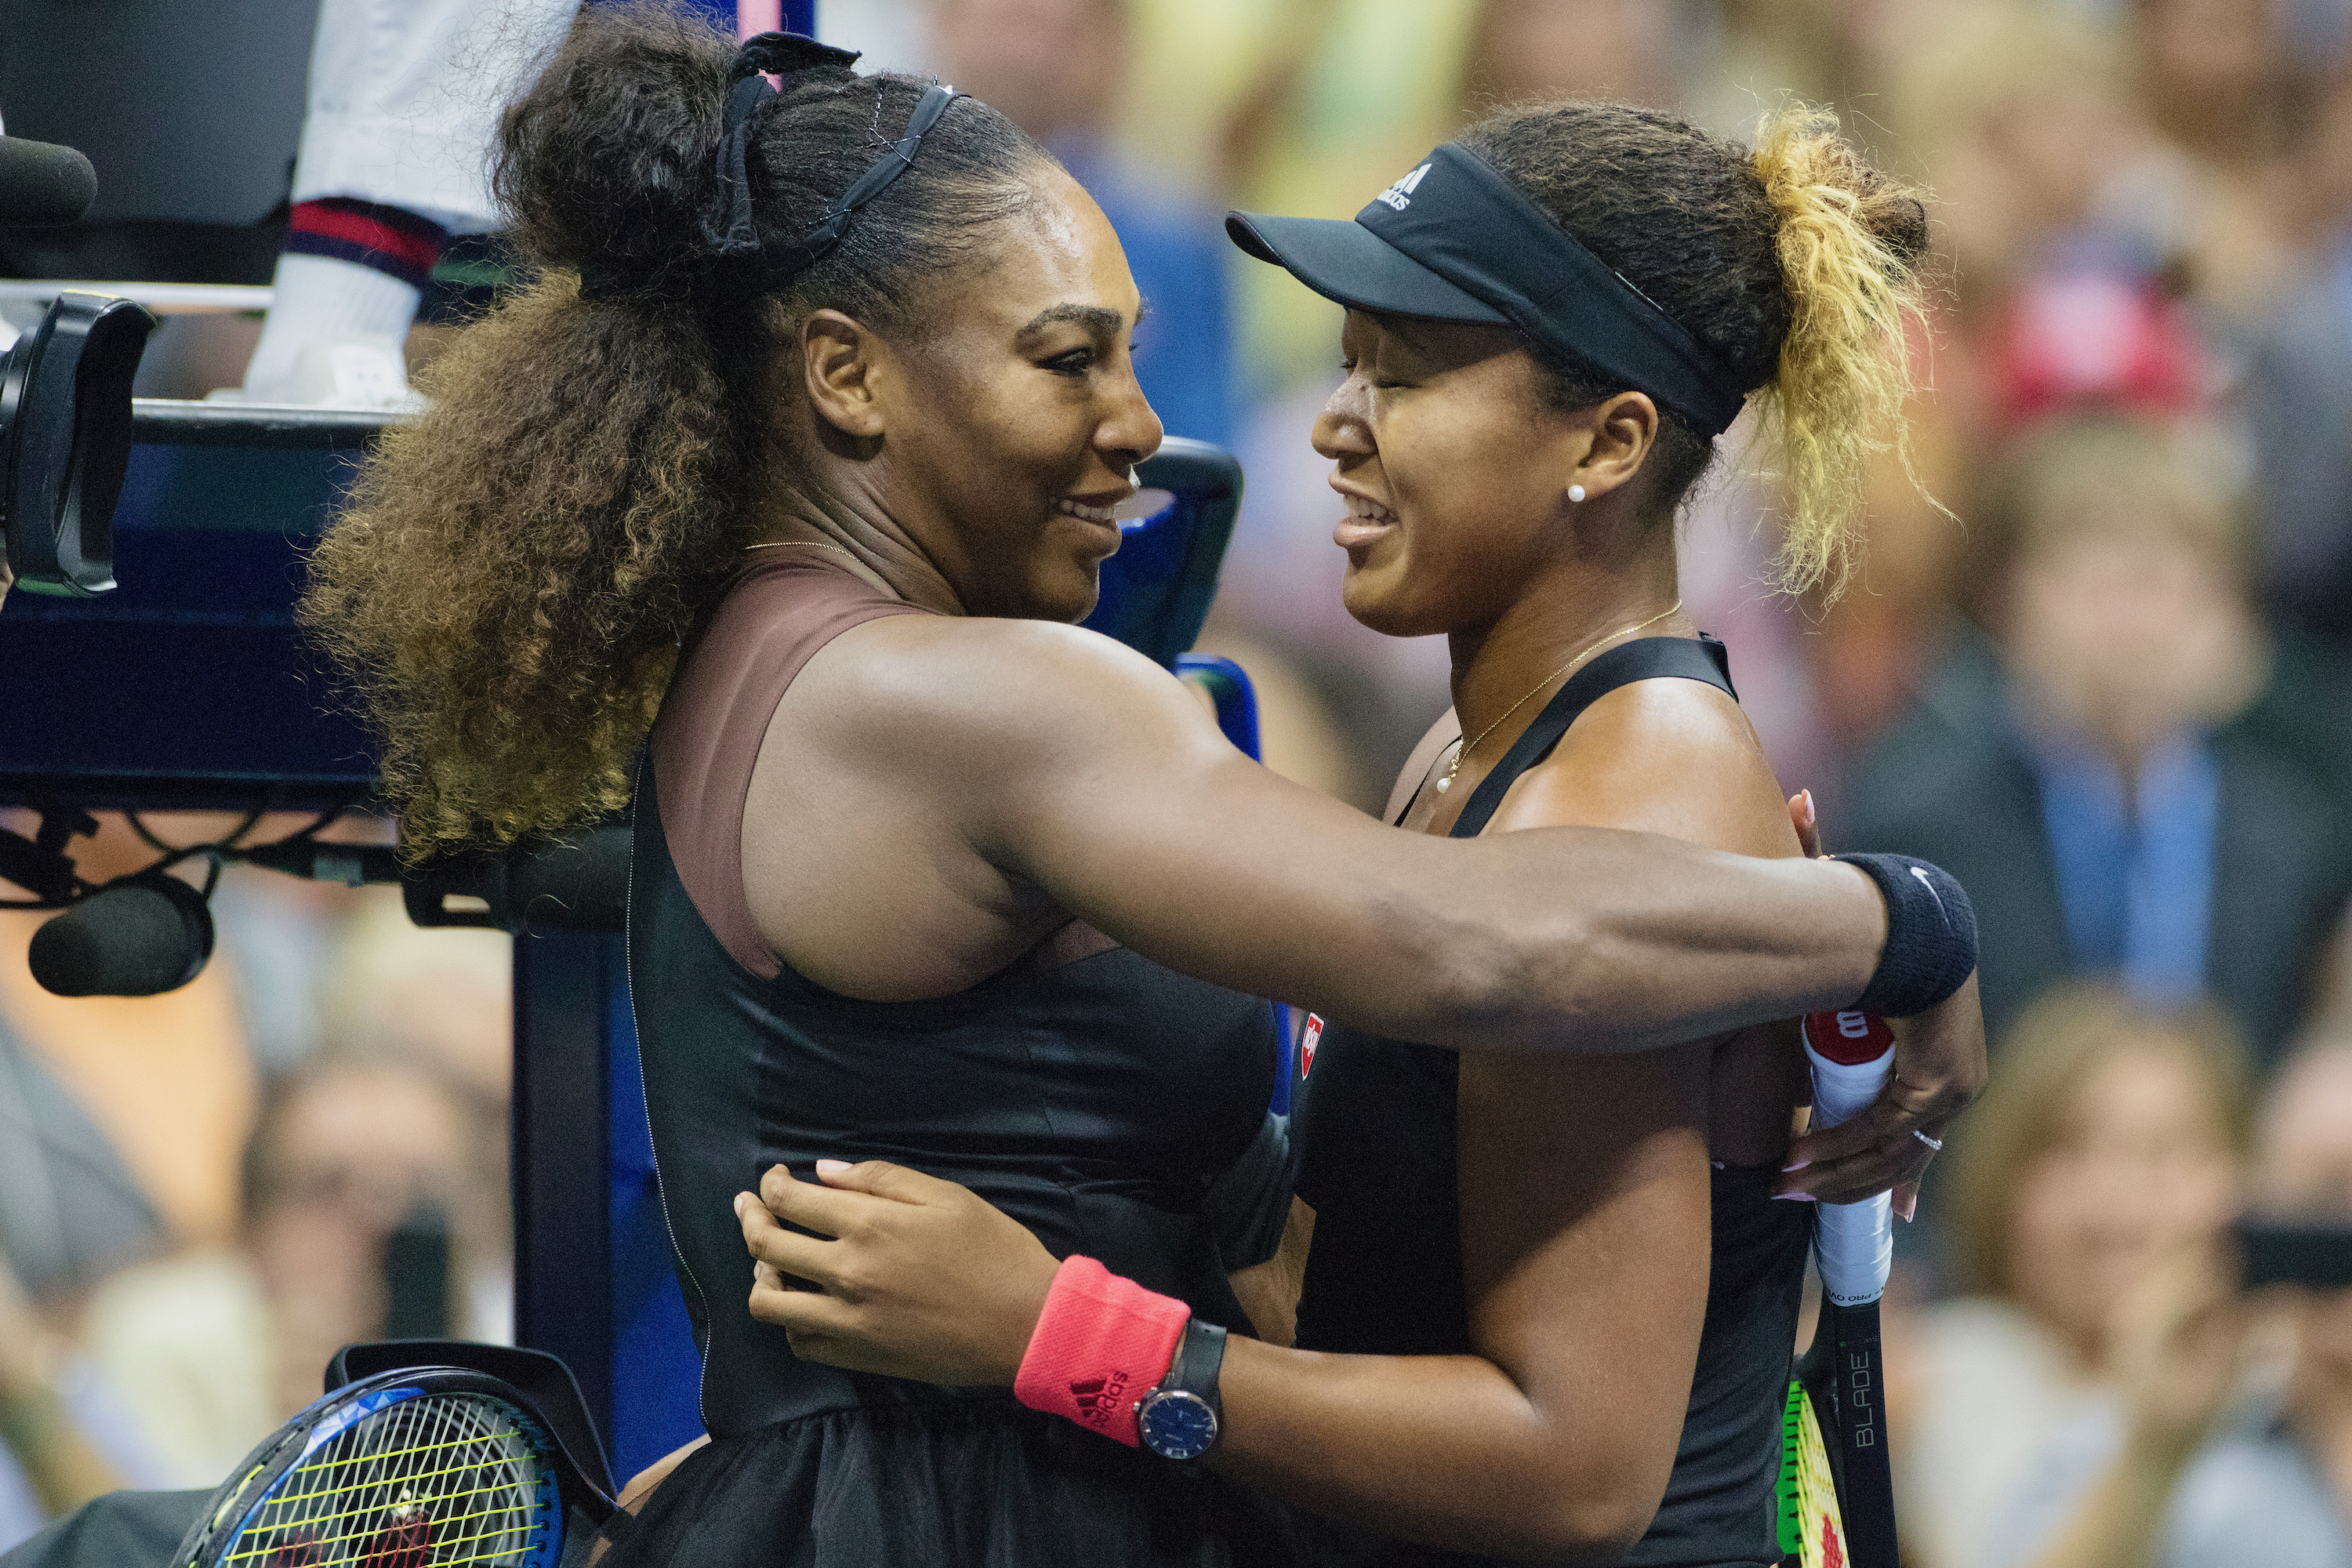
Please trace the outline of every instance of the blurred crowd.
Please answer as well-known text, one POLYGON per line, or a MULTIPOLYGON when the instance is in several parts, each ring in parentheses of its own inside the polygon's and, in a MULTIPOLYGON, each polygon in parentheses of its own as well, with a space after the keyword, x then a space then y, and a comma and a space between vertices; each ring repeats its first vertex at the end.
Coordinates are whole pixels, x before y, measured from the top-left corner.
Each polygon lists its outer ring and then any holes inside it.
MULTIPOLYGON (((1249 487, 1205 646, 1242 660, 1260 687, 1269 766, 1367 808, 1447 697, 1445 649, 1363 631, 1339 607, 1336 505, 1306 431, 1337 376, 1338 308, 1229 249, 1216 219, 1228 205, 1344 217, 1468 118, 1496 103, 1572 94, 1653 103, 1736 140, 1789 95, 1833 106, 1877 159, 1931 189, 1937 281, 1909 452, 1885 454, 1861 569, 1843 598, 1792 601, 1768 589, 1776 481, 1737 428, 1685 528, 1685 596, 1729 647, 1741 693, 1788 789, 1814 791, 1832 847, 1909 851, 1947 865, 1978 903, 1995 1087, 1961 1125, 1903 1245, 1888 1321, 1906 1559, 1922 1565, 2352 1564, 2352 1290, 2238 1289, 2231 1227, 2247 1216, 2352 1225, 2352 0, 820 0, 820 32, 884 67, 934 73, 1003 109, 1060 155, 1113 218, 1149 302, 1139 373, 1170 432, 1232 446, 1249 487)), ((425 1321, 493 1339, 504 1327, 503 1112, 508 1045, 503 938, 407 929, 394 901, 232 874, 222 889, 223 954, 195 986, 148 1002, 57 1002, 25 976, 26 916, 0 929, 0 1539, 111 1476, 142 1484, 205 1484, 309 1392, 333 1345, 425 1321)), ((144 390, 194 396, 237 382, 257 327, 226 319, 179 337, 144 390)), ((111 822, 98 852, 137 858, 129 826, 111 822)))
MULTIPOLYGON (((392 888, 352 889, 230 866, 212 899, 219 946, 195 982, 156 997, 63 999, 38 988, 26 957, 40 912, 0 910, 0 1550, 104 1489, 215 1486, 278 1423, 320 1394, 326 1362, 341 1344, 394 1337, 510 1339, 512 1289, 505 1170, 511 1012, 509 939, 498 931, 415 928, 392 888)), ((81 876, 96 880, 143 867, 156 857, 139 827, 169 843, 206 842, 237 826, 234 816, 101 816, 99 834, 75 842, 81 876)), ((386 825, 366 818, 335 825, 326 837, 379 841, 386 825)), ((255 833, 279 837, 309 820, 263 818, 255 833)))

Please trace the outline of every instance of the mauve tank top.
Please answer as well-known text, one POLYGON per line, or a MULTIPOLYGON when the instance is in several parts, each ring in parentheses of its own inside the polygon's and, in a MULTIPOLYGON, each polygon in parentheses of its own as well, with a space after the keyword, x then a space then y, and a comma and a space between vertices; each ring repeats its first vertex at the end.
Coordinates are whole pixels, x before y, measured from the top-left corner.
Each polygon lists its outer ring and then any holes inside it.
POLYGON ((815 1158, 886 1159, 964 1184, 1032 1229, 1057 1257, 1080 1252, 1230 1328, 1247 1328, 1225 1275, 1257 1258, 1236 1256, 1238 1222, 1221 1215, 1218 1179, 1280 1131, 1266 1116, 1280 1055, 1269 1005, 1175 973, 1075 923, 978 986, 931 1001, 879 1004, 844 997, 802 976, 761 942, 741 888, 741 832, 751 773, 779 699, 803 664, 837 635, 878 616, 921 612, 812 552, 773 551, 740 572, 692 641, 660 710, 638 790, 630 902, 629 967, 660 1192, 703 1364, 705 1425, 720 1438, 824 1410, 950 1399, 951 1392, 799 1362, 781 1331, 748 1315, 750 1264, 730 1202, 778 1162, 805 1179, 815 1158))

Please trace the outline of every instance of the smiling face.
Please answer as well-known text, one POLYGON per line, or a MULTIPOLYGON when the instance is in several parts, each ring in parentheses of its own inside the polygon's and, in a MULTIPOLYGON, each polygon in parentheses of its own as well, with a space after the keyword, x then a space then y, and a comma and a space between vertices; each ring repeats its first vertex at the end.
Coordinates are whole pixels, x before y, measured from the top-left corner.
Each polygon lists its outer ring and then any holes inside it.
POLYGON ((1315 424, 1315 447, 1336 463, 1330 482, 1349 509, 1332 537, 1349 556, 1342 594, 1349 614, 1367 626, 1391 636, 1418 636, 1491 625, 1557 555, 1570 520, 1564 489, 1591 441, 1590 419, 1545 406, 1534 362, 1515 332, 1502 327, 1378 317, 1351 310, 1341 338, 1346 377, 1315 424))
POLYGON ((2112 1330, 2118 1307, 2162 1260, 2185 1246, 2209 1244, 2236 1208, 2238 1165, 2211 1084, 2186 1050, 2158 1036, 2127 1045, 2079 1085, 2048 1146, 2021 1172, 2011 1202, 2007 1272, 2019 1301, 2074 1344, 2097 1346, 2112 1330))
POLYGON ((1094 606, 1100 562, 1118 549, 1120 529, 1110 510, 1133 492, 1130 468, 1159 447, 1162 431, 1133 374, 1132 340, 1142 305, 1116 235, 1091 197, 1057 168, 1040 175, 1039 217, 989 266, 929 305, 923 341, 889 346, 878 360, 870 397, 887 461, 887 508, 953 589, 962 608, 971 615, 1076 621, 1094 606))

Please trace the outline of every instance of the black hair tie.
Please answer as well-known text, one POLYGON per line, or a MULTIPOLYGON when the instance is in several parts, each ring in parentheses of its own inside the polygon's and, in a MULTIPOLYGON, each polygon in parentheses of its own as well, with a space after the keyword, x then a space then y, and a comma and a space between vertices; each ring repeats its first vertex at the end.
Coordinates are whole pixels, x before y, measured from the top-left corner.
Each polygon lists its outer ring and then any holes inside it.
POLYGON ((776 94, 767 76, 785 76, 824 68, 850 68, 860 57, 859 53, 837 48, 800 35, 769 31, 744 41, 728 72, 721 139, 718 155, 718 189, 714 210, 704 216, 702 235, 715 257, 729 258, 756 254, 760 247, 753 219, 746 159, 756 111, 776 94))
MULTIPOLYGON (((845 69, 861 56, 797 35, 770 32, 744 42, 728 73, 714 201, 699 224, 713 282, 726 296, 745 297, 778 289, 816 264, 838 244, 853 215, 880 195, 912 165, 922 142, 960 94, 952 87, 934 83, 919 100, 901 136, 826 209, 810 233, 779 253, 764 254, 755 225, 748 172, 748 150, 759 110, 775 95, 764 77, 831 68, 845 69)), ((659 270, 591 263, 582 266, 582 299, 603 301, 643 291, 656 283, 659 270)))
MULTIPOLYGON (((757 111, 776 94, 768 76, 787 77, 817 68, 849 69, 861 56, 799 35, 768 31, 742 42, 730 64, 726 78, 720 139, 716 159, 717 187, 711 205, 702 214, 698 226, 709 258, 725 260, 756 256, 760 249, 752 212, 747 169, 748 148, 757 111)), ((669 266, 625 259, 614 262, 591 261, 580 267, 582 299, 610 301, 647 290, 659 283, 669 266)))
POLYGON ((838 244, 854 213, 881 195, 912 164, 924 139, 960 94, 952 87, 935 83, 925 92, 909 117, 904 135, 885 153, 823 214, 814 228, 759 269, 758 285, 765 289, 780 287, 814 265, 838 244))

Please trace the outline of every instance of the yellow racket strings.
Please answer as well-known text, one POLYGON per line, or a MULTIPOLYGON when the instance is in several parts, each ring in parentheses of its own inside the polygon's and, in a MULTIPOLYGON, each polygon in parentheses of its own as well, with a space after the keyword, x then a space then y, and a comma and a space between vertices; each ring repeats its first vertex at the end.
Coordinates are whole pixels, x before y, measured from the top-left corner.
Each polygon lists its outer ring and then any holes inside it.
POLYGON ((1791 1381, 1784 1413, 1782 1471, 1778 1489, 1780 1508, 1780 1545, 1784 1555, 1794 1555, 1802 1568, 1845 1568, 1847 1558, 1840 1510, 1819 1419, 1801 1384, 1791 1381))
POLYGON ((393 1552, 392 1533, 417 1525, 426 1545, 418 1560, 443 1568, 476 1563, 519 1562, 539 1543, 545 1521, 538 1457, 501 1405, 476 1396, 428 1395, 404 1401, 338 1435, 289 1474, 280 1490, 265 1500, 224 1561, 229 1563, 258 1563, 299 1542, 320 1568, 393 1552), (488 1506, 450 1510, 486 1498, 488 1506))

